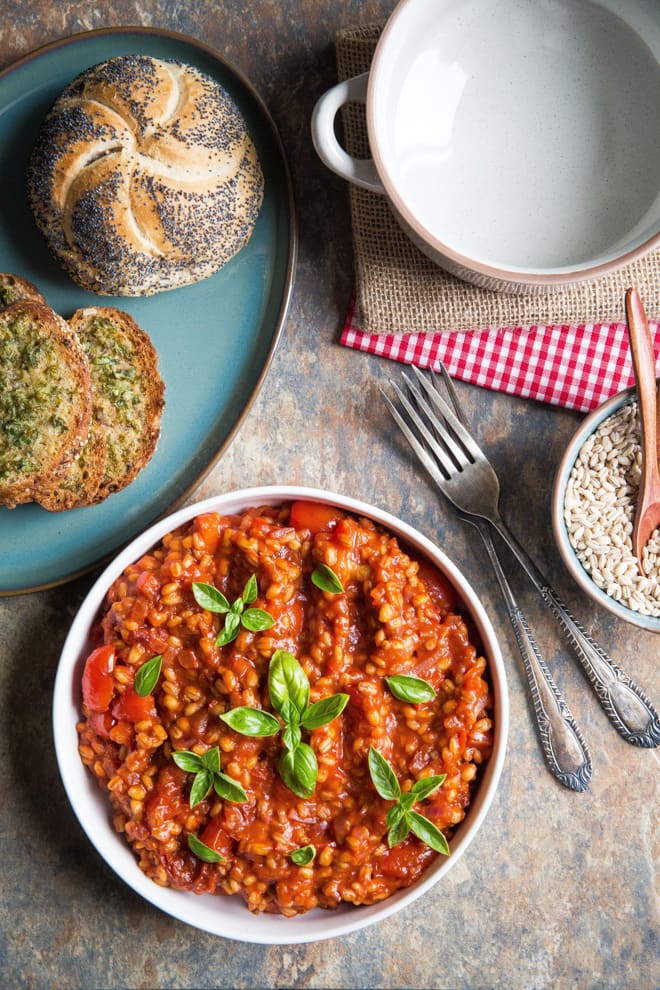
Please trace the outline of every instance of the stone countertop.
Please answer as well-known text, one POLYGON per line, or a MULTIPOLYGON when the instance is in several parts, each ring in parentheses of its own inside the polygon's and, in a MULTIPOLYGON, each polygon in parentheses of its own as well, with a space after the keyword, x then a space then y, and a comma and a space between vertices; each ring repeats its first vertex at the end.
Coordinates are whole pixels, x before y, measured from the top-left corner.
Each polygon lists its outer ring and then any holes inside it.
MULTIPOLYGON (((378 395, 378 384, 397 371, 389 362, 342 348, 337 342, 353 286, 347 186, 323 168, 312 148, 308 125, 315 100, 335 79, 333 38, 340 27, 380 20, 392 10, 394 0, 210 0, 199 2, 109 0, 105 4, 6 0, 0 44, 0 66, 9 64, 44 43, 88 29, 121 25, 165 27, 202 39, 241 69, 265 100, 280 131, 290 161, 298 209, 299 257, 293 298, 283 335, 262 389, 229 450, 193 498, 254 484, 295 483, 341 491, 396 513, 438 542, 474 582, 501 638, 509 679, 511 710, 509 751, 499 791, 483 826, 467 853, 431 892, 388 920, 349 936, 301 946, 269 947, 216 939, 165 916, 132 893, 101 861, 80 829, 58 779, 50 728, 50 701, 58 656, 73 615, 94 578, 91 574, 51 591, 0 599, 0 736, 3 770, 0 786, 0 985, 9 988, 321 987, 330 988, 654 988, 660 984, 655 876, 658 810, 656 752, 631 748, 613 731, 545 609, 514 567, 511 581, 590 745, 594 767, 591 788, 582 795, 563 790, 547 773, 532 725, 522 666, 496 584, 475 534, 454 519, 396 438, 378 395)), ((622 623, 590 604, 566 574, 553 543, 550 520, 550 480, 579 415, 458 384, 461 397, 502 478, 504 513, 566 602, 608 651, 658 701, 657 638, 622 623)))

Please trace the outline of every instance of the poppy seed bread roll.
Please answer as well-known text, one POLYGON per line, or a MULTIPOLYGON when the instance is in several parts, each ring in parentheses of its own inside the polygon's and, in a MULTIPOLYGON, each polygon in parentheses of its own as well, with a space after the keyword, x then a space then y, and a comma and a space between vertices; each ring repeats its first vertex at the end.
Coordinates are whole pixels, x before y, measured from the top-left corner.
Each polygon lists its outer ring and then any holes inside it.
POLYGON ((82 286, 101 295, 141 296, 196 282, 216 272, 247 243, 255 226, 263 197, 263 174, 243 117, 230 96, 215 80, 189 65, 140 55, 114 57, 81 73, 62 93, 43 122, 29 161, 27 177, 28 198, 37 225, 58 262, 82 286))

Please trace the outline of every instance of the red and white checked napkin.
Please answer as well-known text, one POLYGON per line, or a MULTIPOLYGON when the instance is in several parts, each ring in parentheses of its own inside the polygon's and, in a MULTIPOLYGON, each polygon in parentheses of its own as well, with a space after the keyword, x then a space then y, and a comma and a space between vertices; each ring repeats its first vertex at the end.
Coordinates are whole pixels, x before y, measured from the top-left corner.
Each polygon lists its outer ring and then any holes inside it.
MULTIPOLYGON (((401 362, 436 369, 442 361, 452 377, 486 388, 584 412, 590 411, 610 396, 635 382, 630 354, 627 330, 625 323, 525 327, 449 333, 372 334, 361 331, 354 321, 354 307, 351 306, 340 340, 343 345, 401 362)), ((660 354, 660 321, 649 321, 656 355, 660 354)))

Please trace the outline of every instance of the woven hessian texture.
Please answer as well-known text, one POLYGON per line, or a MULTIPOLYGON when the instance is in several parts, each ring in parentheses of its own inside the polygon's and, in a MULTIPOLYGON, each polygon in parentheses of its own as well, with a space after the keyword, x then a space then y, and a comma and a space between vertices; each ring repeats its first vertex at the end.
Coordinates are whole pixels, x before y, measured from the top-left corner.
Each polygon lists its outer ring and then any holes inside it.
MULTIPOLYGON (((633 285, 640 291, 649 317, 660 318, 660 251, 656 251, 635 262, 599 279, 556 288, 531 295, 495 292, 475 287, 445 272, 426 257, 410 240, 397 223, 384 197, 352 185, 350 191, 355 263, 355 322, 362 331, 372 334, 451 332, 497 328, 622 322, 624 318, 624 297, 626 288, 633 285)), ((375 24, 342 31, 336 38, 338 77, 342 80, 367 72, 383 25, 375 24)), ((364 108, 351 103, 342 110, 345 147, 355 158, 369 155, 364 108)))

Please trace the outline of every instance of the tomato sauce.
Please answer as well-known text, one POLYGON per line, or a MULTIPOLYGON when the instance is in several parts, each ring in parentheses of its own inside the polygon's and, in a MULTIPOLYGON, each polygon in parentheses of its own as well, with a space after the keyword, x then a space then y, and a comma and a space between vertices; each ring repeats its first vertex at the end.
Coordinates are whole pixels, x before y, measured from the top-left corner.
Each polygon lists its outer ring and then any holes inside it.
POLYGON ((141 869, 158 884, 201 893, 242 896, 250 910, 294 915, 318 907, 374 903, 413 883, 440 854, 411 832, 391 845, 387 814, 396 802, 379 795, 368 766, 371 747, 389 763, 404 795, 425 776, 446 775, 440 786, 413 807, 448 838, 463 818, 492 747, 492 699, 486 662, 470 634, 453 587, 427 562, 414 560, 393 535, 372 522, 317 503, 298 502, 278 507, 260 507, 232 517, 207 512, 164 538, 163 542, 126 569, 110 588, 98 623, 99 639, 83 667, 79 754, 112 802, 115 826, 132 846, 141 869), (316 772, 310 792, 300 795, 287 786, 281 767, 285 721, 274 707, 269 685, 270 663, 279 650, 294 656, 309 685, 309 705, 339 695, 346 698, 342 712, 317 728, 298 727, 301 742, 312 751, 316 772), (190 805, 195 774, 174 762, 184 752, 209 759, 217 747, 220 772, 242 788, 244 800, 230 800, 213 785, 200 802, 190 805), (228 615, 200 606, 193 585, 211 586, 246 619, 251 608, 268 614, 270 625, 254 630, 241 623, 234 640, 222 646, 216 642, 228 615), (268 736, 249 736, 233 728, 223 717, 246 707, 275 716, 278 731, 268 736), (432 701, 402 701, 393 694, 385 678, 403 674, 420 678, 434 689, 432 701), (163 662, 153 690, 142 696, 134 689, 137 669, 157 654, 163 662), (329 591, 311 580, 320 563, 331 570, 343 590, 329 591), (236 605, 253 574, 256 579, 256 599, 236 605), (310 861, 299 863, 291 854, 309 847, 310 861))

